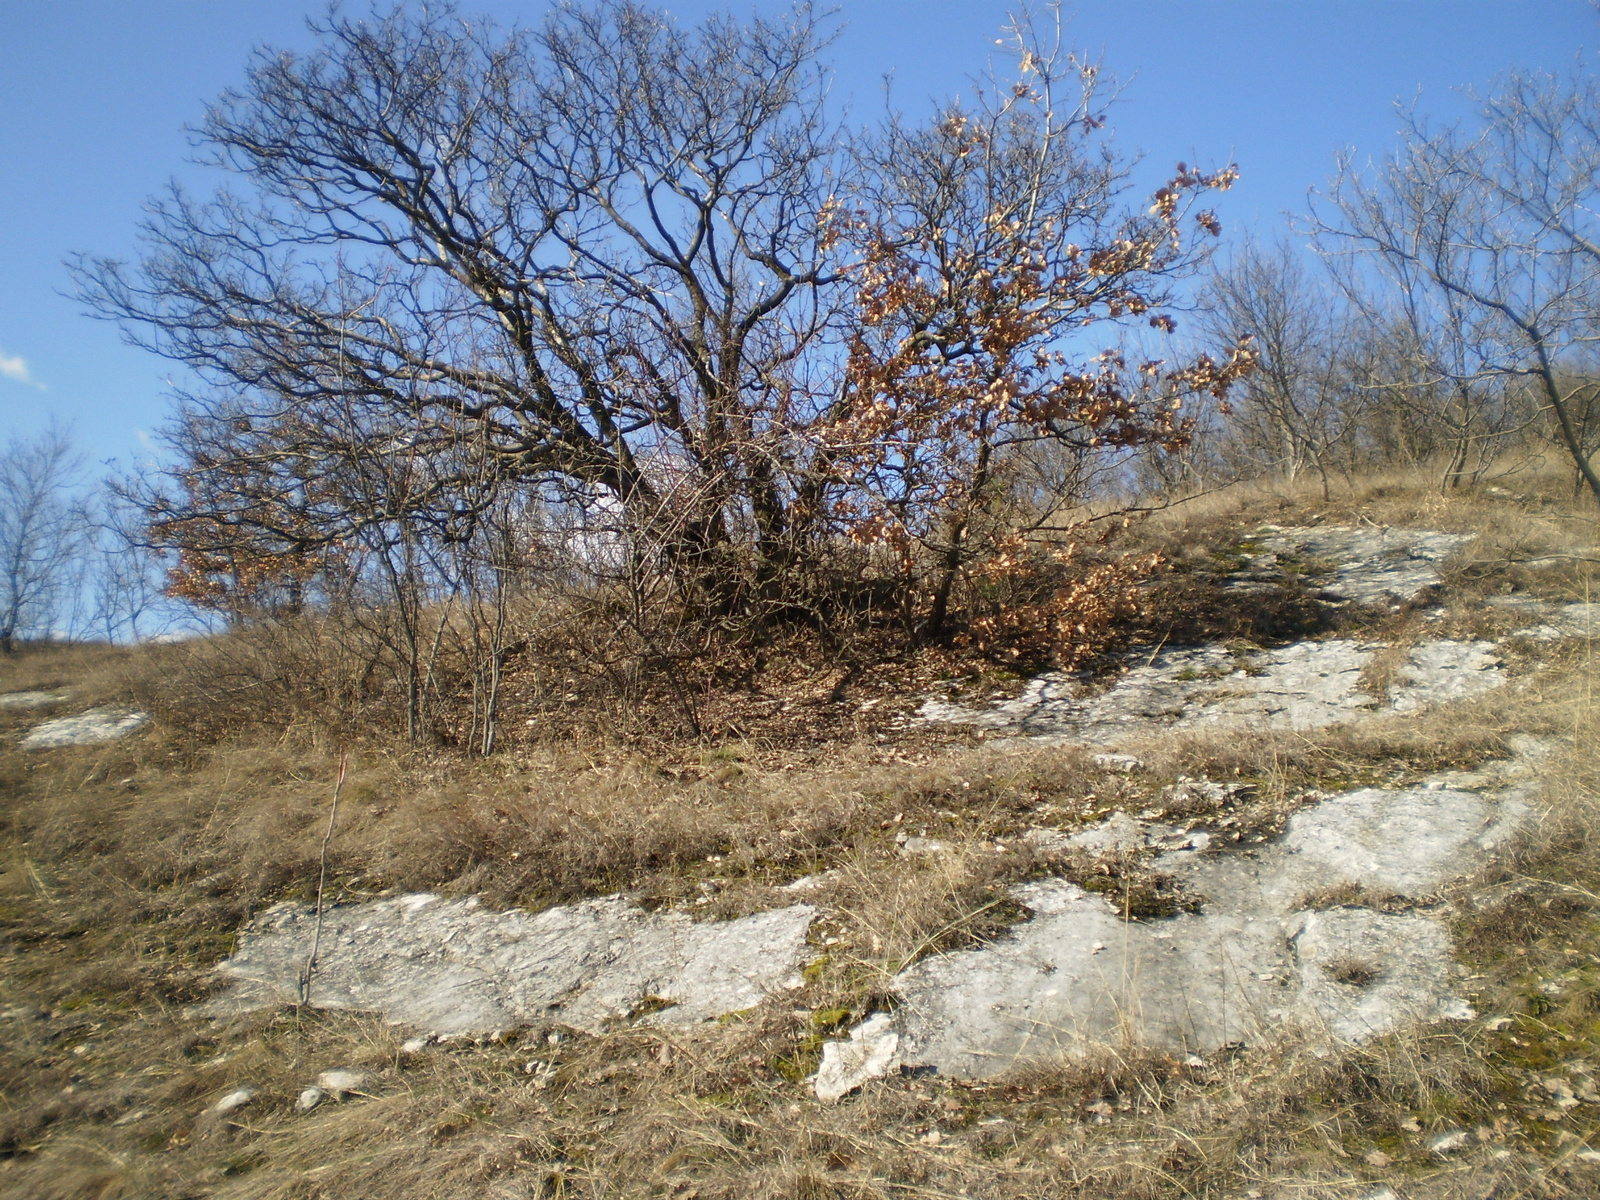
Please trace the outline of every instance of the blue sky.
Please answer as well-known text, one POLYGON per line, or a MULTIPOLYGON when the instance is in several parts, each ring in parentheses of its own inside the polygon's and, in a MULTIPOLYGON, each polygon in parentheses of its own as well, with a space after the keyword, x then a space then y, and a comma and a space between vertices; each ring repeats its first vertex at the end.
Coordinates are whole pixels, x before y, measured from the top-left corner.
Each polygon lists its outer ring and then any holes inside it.
MULTIPOLYGON (((304 15, 317 7, 301 0, 0 0, 0 434, 35 431, 53 418, 69 426, 92 457, 132 463, 149 456, 142 439, 162 423, 173 365, 121 344, 116 328, 83 317, 60 263, 72 251, 132 257, 141 202, 175 174, 202 188, 205 176, 186 165, 185 123, 198 121, 208 100, 240 80, 252 46, 307 46, 304 15)), ((1419 97, 1424 108, 1441 116, 1464 111, 1458 90, 1514 68, 1564 69, 1600 42, 1600 19, 1585 0, 1084 0, 1069 6, 1069 41, 1097 55, 1128 86, 1112 120, 1118 146, 1146 153, 1153 173, 1180 159, 1212 165, 1236 158, 1243 178, 1218 207, 1230 234, 1253 227, 1270 236, 1329 172, 1335 152, 1348 146, 1377 157, 1394 142, 1394 101, 1419 97)), ((881 112, 883 76, 892 73, 896 106, 916 115, 933 99, 960 92, 985 63, 1011 4, 984 0, 957 3, 839 0, 834 91, 860 120, 881 112)), ((546 7, 535 0, 464 0, 463 9, 529 23, 546 7)), ((685 1, 667 6, 689 22, 722 4, 685 1)))

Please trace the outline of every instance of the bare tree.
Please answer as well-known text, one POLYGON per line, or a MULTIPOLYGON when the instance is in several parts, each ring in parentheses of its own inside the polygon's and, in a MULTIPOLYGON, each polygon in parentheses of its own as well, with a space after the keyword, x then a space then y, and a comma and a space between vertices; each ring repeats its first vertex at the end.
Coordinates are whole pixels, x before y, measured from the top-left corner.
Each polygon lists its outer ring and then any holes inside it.
POLYGON ((711 18, 691 30, 628 0, 557 6, 537 29, 503 32, 442 6, 320 21, 314 53, 257 55, 246 86, 221 98, 196 135, 207 161, 234 174, 235 188, 200 201, 175 190, 151 207, 139 264, 83 259, 75 265, 84 298, 140 344, 188 364, 201 379, 166 433, 178 465, 144 496, 154 540, 176 551, 175 591, 240 618, 335 611, 361 634, 362 682, 392 669, 413 739, 428 735, 446 642, 469 662, 478 707, 469 740, 493 748, 511 588, 527 556, 505 519, 537 510, 550 529, 605 530, 572 555, 627 676, 672 688, 691 730, 699 727, 684 664, 705 658, 712 636, 762 641, 769 622, 803 620, 827 637, 839 614, 895 610, 907 639, 952 636, 960 593, 1008 569, 1030 537, 1068 563, 1073 529, 1055 521, 1106 450, 1188 438, 1187 400, 1220 395, 1251 360, 1237 345, 1177 362, 1123 355, 1126 323, 1171 334, 1170 291, 1221 227, 1200 201, 1236 176, 1181 165, 1147 203, 1128 203, 1125 164, 1106 144, 1099 68, 1016 26, 1017 76, 995 80, 977 101, 849 139, 825 117, 824 22, 804 3, 775 18, 711 18))
POLYGON ((1482 104, 1480 128, 1432 127, 1415 111, 1409 114, 1401 148, 1364 176, 1346 157, 1325 204, 1312 218, 1320 244, 1331 254, 1361 254, 1409 314, 1417 342, 1448 396, 1458 397, 1490 375, 1532 380, 1580 477, 1599 501, 1600 485, 1573 409, 1577 386, 1562 365, 1596 336, 1594 314, 1600 287, 1600 92, 1591 77, 1513 76, 1482 104))
POLYGON ((1291 482, 1304 471, 1315 471, 1328 495, 1329 475, 1364 417, 1367 397, 1354 387, 1343 350, 1349 341, 1348 320, 1333 290, 1311 274, 1300 252, 1286 240, 1266 249, 1247 240, 1235 248, 1228 262, 1212 274, 1203 297, 1204 323, 1215 337, 1249 335, 1258 358, 1257 370, 1244 379, 1230 400, 1233 411, 1226 438, 1255 469, 1275 472, 1291 482))
POLYGON ((1540 416, 1541 406, 1527 403, 1526 388, 1483 351, 1494 344, 1481 312, 1461 303, 1429 303, 1452 298, 1420 283, 1401 291, 1368 295, 1359 284, 1350 289, 1365 319, 1346 344, 1346 356, 1355 384, 1367 398, 1361 443, 1378 462, 1401 461, 1414 466, 1433 464, 1440 472, 1440 490, 1448 491, 1477 481, 1540 416))
POLYGON ((111 475, 92 486, 80 500, 81 541, 77 549, 79 563, 70 628, 74 635, 114 642, 136 642, 158 636, 172 636, 209 628, 211 623, 201 610, 170 589, 177 558, 169 549, 151 542, 148 511, 134 496, 139 489, 126 477, 111 475))
MULTIPOLYGON (((552 478, 617 498, 640 529, 657 530, 686 580, 695 581, 741 537, 755 548, 754 561, 777 561, 790 517, 776 470, 787 425, 811 403, 793 369, 828 317, 818 289, 833 273, 818 239, 834 142, 822 123, 819 20, 804 6, 777 20, 714 18, 692 32, 624 0, 589 9, 558 8, 538 31, 501 33, 442 6, 365 21, 335 16, 316 27, 323 45, 311 55, 261 54, 243 91, 226 95, 198 131, 212 162, 236 173, 245 189, 200 203, 174 190, 146 223, 150 253, 138 268, 89 259, 78 264, 83 290, 96 311, 120 319, 136 341, 195 366, 230 404, 232 458, 315 463, 322 405, 360 413, 354 428, 366 450, 403 443, 416 454, 456 444, 463 424, 475 430, 478 454, 523 484, 552 478)), ((262 494, 213 513, 222 525, 265 524, 269 537, 309 553, 338 535, 317 508, 318 490, 289 482, 282 471, 262 474, 262 494)))
POLYGON ((13 436, 0 449, 0 652, 14 654, 20 639, 53 633, 67 605, 76 582, 82 523, 74 492, 81 461, 66 434, 53 428, 33 438, 13 436))
MULTIPOLYGON (((840 374, 849 350, 836 317, 863 292, 842 184, 843 141, 825 121, 820 19, 805 4, 776 19, 712 18, 692 31, 625 0, 601 0, 594 8, 559 7, 537 31, 501 33, 442 7, 364 21, 335 16, 317 26, 322 48, 308 56, 261 54, 243 91, 225 95, 197 133, 212 162, 235 173, 242 188, 202 203, 175 190, 151 209, 142 264, 81 259, 77 275, 88 302, 142 344, 191 364, 215 389, 193 416, 209 425, 207 463, 253 481, 174 498, 173 508, 229 530, 259 528, 269 546, 308 557, 340 536, 321 505, 319 429, 337 420, 372 454, 401 443, 419 455, 458 445, 464 428, 480 460, 460 462, 473 481, 489 469, 525 488, 549 481, 621 504, 632 527, 660 548, 687 591, 724 610, 745 600, 835 513, 832 438, 855 411, 882 400, 882 378, 840 374)), ((941 113, 929 130, 893 130, 883 145, 909 169, 860 164, 872 181, 861 202, 887 205, 884 234, 866 253, 900 255, 899 267, 947 271, 946 305, 933 330, 947 358, 983 359, 984 294, 996 270, 1013 283, 1037 277, 1028 255, 1048 253, 1062 295, 1035 295, 1027 350, 1047 354, 1031 391, 1066 361, 1050 337, 1080 322, 1156 312, 1163 280, 1187 262, 1169 243, 1190 194, 1232 179, 1181 169, 1147 219, 1115 211, 1121 168, 1096 138, 1095 71, 1021 47, 1026 76, 983 114, 941 113), (911 264, 906 257, 947 216, 935 262, 911 264), (1047 96, 1053 69, 1084 93, 1058 106, 1047 96), (948 185, 920 180, 923 165, 948 185)), ((1119 394, 1111 374, 1098 367, 1072 376, 1119 394)), ((430 504, 459 482, 441 475, 430 504)))

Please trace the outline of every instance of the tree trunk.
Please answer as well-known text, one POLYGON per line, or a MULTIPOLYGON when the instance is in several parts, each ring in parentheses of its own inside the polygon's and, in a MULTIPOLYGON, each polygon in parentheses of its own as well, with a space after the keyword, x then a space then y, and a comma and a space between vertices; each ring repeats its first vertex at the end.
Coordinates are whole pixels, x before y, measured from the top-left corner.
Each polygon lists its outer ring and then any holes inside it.
POLYGON ((1465 471, 1469 447, 1469 438, 1464 434, 1457 438, 1452 450, 1450 463, 1444 475, 1442 491, 1447 492, 1459 489, 1465 471))
POLYGON ((947 632, 950 600, 965 556, 964 540, 970 525, 973 511, 981 501, 990 481, 990 470, 993 451, 985 429, 975 460, 972 478, 963 508, 952 521, 950 544, 943 558, 942 568, 926 628, 927 634, 937 639, 947 632))
POLYGON ((1556 416, 1563 439, 1576 468, 1598 503, 1600 503, 1600 481, 1583 450, 1569 410, 1551 366, 1542 338, 1535 345, 1539 363, 1539 376, 1547 398, 1556 416))

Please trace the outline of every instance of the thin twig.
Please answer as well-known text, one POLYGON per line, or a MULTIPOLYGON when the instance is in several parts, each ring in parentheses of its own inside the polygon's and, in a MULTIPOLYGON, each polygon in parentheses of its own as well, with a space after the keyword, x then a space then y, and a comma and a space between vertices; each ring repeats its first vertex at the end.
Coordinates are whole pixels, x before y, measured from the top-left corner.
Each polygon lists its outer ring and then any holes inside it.
POLYGON ((46 900, 50 900, 54 898, 51 890, 44 880, 30 856, 24 854, 23 859, 26 873, 32 885, 37 888, 41 896, 46 900))
POLYGON ((334 833, 339 799, 346 776, 348 764, 348 752, 341 752, 337 776, 331 804, 328 824, 321 847, 319 877, 317 890, 315 926, 313 944, 300 977, 299 986, 299 1001, 301 1005, 309 1005, 312 979, 318 959, 324 916, 324 899, 329 847, 334 833))
POLYGON ((997 906, 1001 901, 997 899, 985 904, 981 907, 950 922, 934 933, 923 939, 913 951, 902 959, 900 964, 892 974, 898 974, 919 957, 924 950, 933 945, 942 937, 997 906))
POLYGON ((1466 566, 1504 566, 1537 564, 1555 561, 1571 561, 1589 563, 1600 563, 1600 558, 1582 555, 1553 553, 1526 557, 1477 558, 1468 562, 1466 566))
POLYGON ((1526 875, 1518 876, 1523 882, 1536 884, 1553 888, 1566 893, 1580 896, 1593 902, 1600 903, 1600 896, 1594 892, 1577 885, 1526 875))
POLYGON ((1147 660, 1145 665, 1147 669, 1151 667, 1170 638, 1173 626, 1169 624, 1168 629, 1164 633, 1147 660))

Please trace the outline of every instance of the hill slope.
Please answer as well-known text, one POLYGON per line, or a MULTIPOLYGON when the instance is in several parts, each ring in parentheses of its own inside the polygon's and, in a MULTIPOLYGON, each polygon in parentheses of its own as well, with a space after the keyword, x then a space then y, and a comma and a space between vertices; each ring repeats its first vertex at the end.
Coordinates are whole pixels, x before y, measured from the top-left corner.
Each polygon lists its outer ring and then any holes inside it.
POLYGON ((869 679, 827 689, 832 740, 806 747, 789 736, 642 751, 588 743, 529 743, 487 761, 402 749, 375 736, 356 748, 332 827, 324 920, 314 915, 338 757, 313 734, 251 731, 198 743, 161 702, 184 648, 45 650, 6 664, 5 690, 44 698, 2 706, 5 838, 0 1194, 22 1196, 1376 1196, 1589 1195, 1600 1189, 1600 883, 1591 578, 1595 526, 1548 498, 1459 499, 1371 488, 1330 506, 1257 493, 1167 514, 1139 534, 1173 563, 1170 635, 1076 675, 952 674, 931 691, 869 679), (22 738, 47 718, 154 701, 153 721, 115 741, 26 749, 22 738), (784 942, 722 935, 790 912, 784 942), (294 1002, 320 924, 309 1006, 294 1002))

